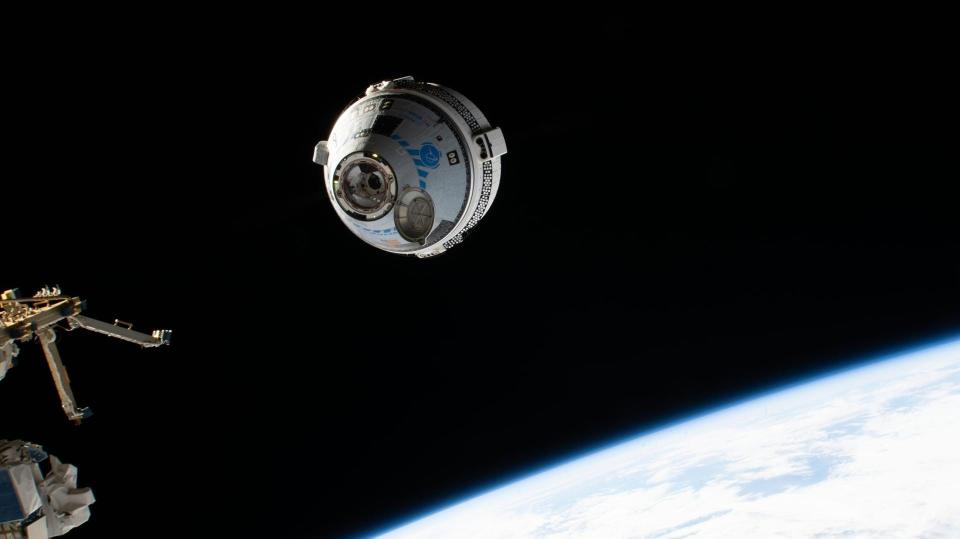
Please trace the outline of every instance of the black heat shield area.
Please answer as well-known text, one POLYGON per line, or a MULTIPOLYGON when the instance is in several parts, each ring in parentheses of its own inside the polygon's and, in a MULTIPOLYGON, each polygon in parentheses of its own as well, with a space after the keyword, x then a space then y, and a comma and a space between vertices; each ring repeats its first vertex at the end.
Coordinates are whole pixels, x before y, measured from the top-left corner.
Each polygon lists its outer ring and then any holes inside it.
POLYGON ((389 137, 404 120, 398 117, 381 115, 375 120, 371 130, 372 133, 384 136, 389 137))

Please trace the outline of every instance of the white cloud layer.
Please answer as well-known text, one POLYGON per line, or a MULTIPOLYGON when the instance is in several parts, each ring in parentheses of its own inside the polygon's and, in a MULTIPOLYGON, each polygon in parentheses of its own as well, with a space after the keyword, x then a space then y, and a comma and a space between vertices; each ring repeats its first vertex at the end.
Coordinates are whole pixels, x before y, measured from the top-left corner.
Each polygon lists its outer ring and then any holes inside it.
POLYGON ((562 538, 800 537, 809 538, 907 537, 960 538, 960 341, 891 359, 775 393, 644 436, 508 485, 386 533, 388 538, 562 538))

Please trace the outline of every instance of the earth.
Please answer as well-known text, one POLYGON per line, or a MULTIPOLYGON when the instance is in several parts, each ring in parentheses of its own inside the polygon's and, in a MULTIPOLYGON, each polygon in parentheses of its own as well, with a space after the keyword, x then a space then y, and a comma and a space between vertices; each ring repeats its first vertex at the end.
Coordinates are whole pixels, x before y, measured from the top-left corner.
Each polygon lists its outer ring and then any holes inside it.
POLYGON ((864 363, 859 367, 774 391, 622 442, 511 483, 381 534, 390 538, 534 538, 831 537, 960 538, 960 344, 958 340, 864 363))

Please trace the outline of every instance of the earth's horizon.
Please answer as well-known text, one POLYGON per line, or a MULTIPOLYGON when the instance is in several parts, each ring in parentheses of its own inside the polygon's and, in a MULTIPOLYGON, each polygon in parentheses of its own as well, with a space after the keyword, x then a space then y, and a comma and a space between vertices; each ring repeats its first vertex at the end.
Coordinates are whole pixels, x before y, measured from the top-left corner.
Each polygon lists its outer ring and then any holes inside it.
POLYGON ((711 537, 960 537, 960 338, 892 355, 742 400, 736 404, 649 432, 529 476, 379 534, 388 538, 593 538, 648 537, 652 538, 711 537))

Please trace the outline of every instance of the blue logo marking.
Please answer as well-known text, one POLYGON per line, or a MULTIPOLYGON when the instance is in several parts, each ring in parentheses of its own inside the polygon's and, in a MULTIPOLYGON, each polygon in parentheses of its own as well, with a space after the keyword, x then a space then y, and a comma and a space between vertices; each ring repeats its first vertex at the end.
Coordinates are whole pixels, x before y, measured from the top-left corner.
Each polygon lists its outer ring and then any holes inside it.
POLYGON ((437 168, 441 157, 440 151, 432 144, 428 142, 423 144, 420 149, 411 148, 411 144, 403 139, 397 134, 392 134, 391 138, 399 144, 411 157, 416 168, 419 178, 419 185, 422 190, 427 188, 426 178, 430 174, 425 168, 437 168))
POLYGON ((420 149, 419 156, 421 161, 427 166, 431 168, 436 168, 439 164, 441 153, 435 146, 429 143, 424 143, 420 149))

